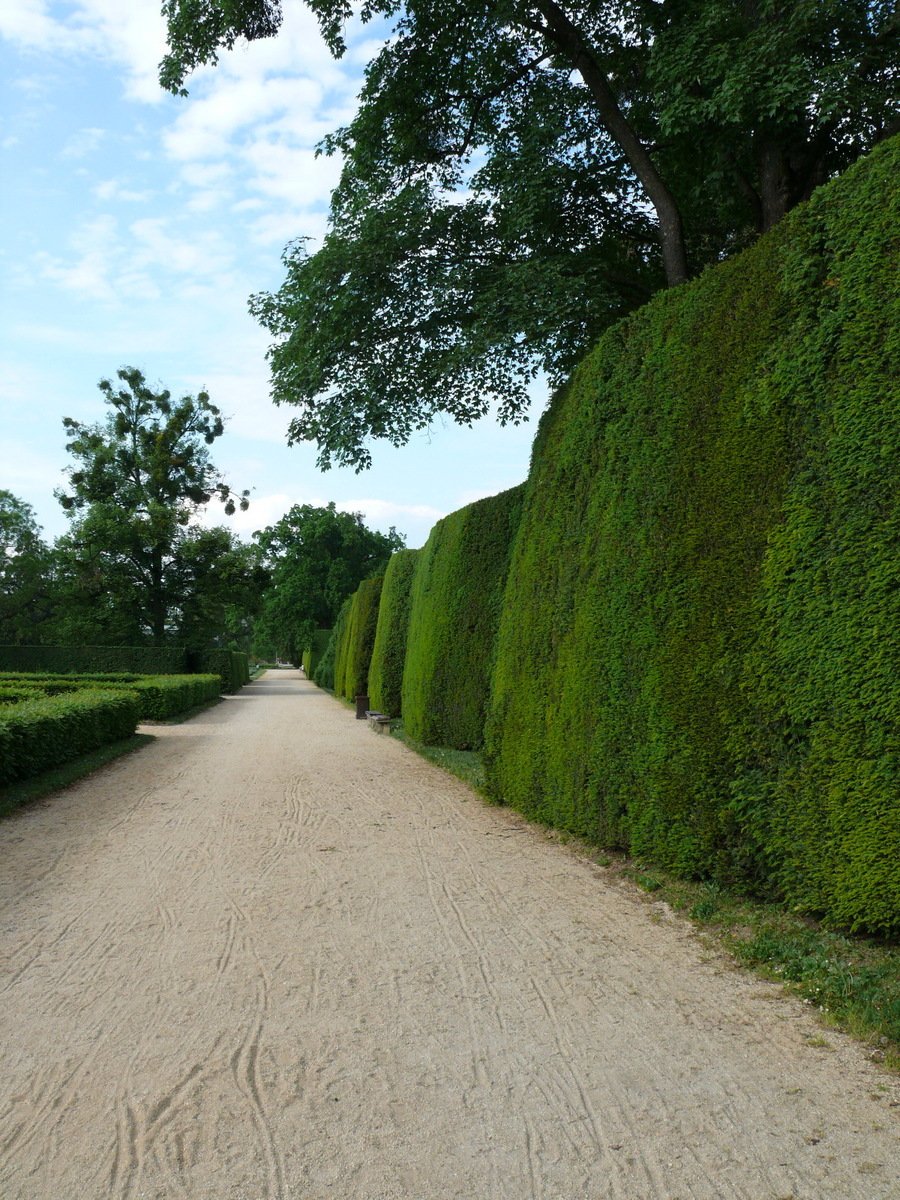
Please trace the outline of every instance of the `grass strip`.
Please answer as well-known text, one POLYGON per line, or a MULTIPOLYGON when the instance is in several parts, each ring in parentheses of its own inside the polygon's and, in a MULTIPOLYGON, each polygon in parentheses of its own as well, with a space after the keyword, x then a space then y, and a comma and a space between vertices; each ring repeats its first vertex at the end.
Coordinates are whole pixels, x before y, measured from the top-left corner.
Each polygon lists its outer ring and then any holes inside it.
POLYGON ((405 731, 402 720, 392 722, 392 735, 420 756, 463 781, 479 793, 486 802, 491 803, 485 791, 485 773, 481 754, 475 751, 466 751, 426 745, 414 739, 405 731))

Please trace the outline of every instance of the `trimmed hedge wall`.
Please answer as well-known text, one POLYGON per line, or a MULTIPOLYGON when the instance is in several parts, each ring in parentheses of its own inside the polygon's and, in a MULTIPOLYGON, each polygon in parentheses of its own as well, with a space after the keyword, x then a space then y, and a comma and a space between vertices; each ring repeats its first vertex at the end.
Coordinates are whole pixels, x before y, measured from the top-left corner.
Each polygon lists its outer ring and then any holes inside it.
POLYGON ((477 750, 483 743, 485 715, 496 633, 511 549, 521 510, 523 487, 519 486, 461 509, 438 522, 418 555, 412 585, 407 651, 402 684, 402 708, 406 732, 421 743, 477 750))
POLYGON ((302 667, 308 679, 313 679, 318 665, 327 649, 332 633, 332 629, 318 629, 313 632, 311 644, 305 650, 302 657, 302 667))
POLYGON ((893 139, 818 193, 749 251, 653 301, 608 332, 546 414, 539 432, 501 620, 486 757, 490 792, 531 815, 688 875, 714 877, 781 893, 791 905, 853 928, 900 933, 900 410, 896 388, 900 139, 893 139))
POLYGON ((335 691, 335 673, 337 648, 344 638, 352 601, 352 597, 348 597, 344 602, 338 614, 326 648, 314 672, 314 681, 318 686, 331 691, 335 691))
POLYGON ((0 671, 46 672, 55 674, 129 672, 141 674, 183 674, 188 672, 187 651, 182 647, 158 647, 36 646, 0 646, 0 671))
POLYGON ((382 575, 362 581, 351 599, 346 625, 341 638, 335 644, 335 692, 349 700, 354 700, 357 695, 366 693, 369 667, 375 636, 383 579, 382 575))
POLYGON ((0 708, 0 785, 8 784, 53 768, 109 743, 125 739, 133 734, 139 719, 139 699, 133 692, 105 690, 99 691, 81 690, 68 694, 29 700, 8 708, 0 708))
POLYGON ((223 690, 233 694, 250 681, 249 657, 246 653, 220 649, 202 651, 190 651, 187 656, 187 672, 201 674, 216 674, 221 677, 223 690))
POLYGON ((368 678, 368 693, 372 708, 393 717, 400 717, 402 709, 402 680, 405 661, 411 602, 412 581, 419 550, 405 549, 393 554, 386 569, 378 613, 376 630, 368 678))
POLYGON ((234 692, 250 680, 249 657, 245 653, 226 650, 189 651, 181 647, 5 646, 0 646, 0 672, 45 672, 49 674, 108 674, 126 672, 135 675, 158 675, 215 674, 221 676, 225 691, 234 692))

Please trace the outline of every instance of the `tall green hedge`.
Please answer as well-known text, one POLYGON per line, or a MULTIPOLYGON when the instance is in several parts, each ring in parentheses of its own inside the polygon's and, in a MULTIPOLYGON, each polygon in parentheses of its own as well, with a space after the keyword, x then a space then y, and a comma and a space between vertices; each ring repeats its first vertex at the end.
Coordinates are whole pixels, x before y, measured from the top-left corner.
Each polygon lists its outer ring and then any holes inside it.
POLYGON ((246 653, 222 649, 212 649, 201 651, 190 651, 187 656, 187 668, 190 672, 200 674, 216 674, 221 677, 223 689, 228 693, 238 692, 243 685, 250 682, 249 657, 246 653))
POLYGON ((895 138, 817 194, 748 252, 706 273, 699 281, 660 296, 607 333, 548 411, 539 431, 503 609, 487 742, 488 785, 494 796, 548 822, 645 856, 684 874, 716 877, 780 891, 791 904, 853 927, 900 932, 900 411, 896 387, 899 140, 895 138))
POLYGON ((413 577, 407 651, 402 684, 402 706, 405 728, 413 738, 427 744, 475 750, 483 744, 485 715, 497 628, 511 547, 519 519, 523 490, 521 486, 465 507, 438 522, 418 556, 413 577))
POLYGON ((308 679, 313 679, 317 668, 327 648, 332 635, 332 629, 317 629, 313 631, 310 645, 304 650, 302 658, 302 667, 308 679))
POLYGON ((402 682, 410 614, 412 581, 419 550, 405 548, 392 555, 385 572, 368 681, 368 692, 372 708, 393 717, 400 717, 402 708, 402 682))
POLYGON ((378 576, 363 581, 352 596, 346 626, 342 637, 335 645, 335 692, 352 701, 357 695, 366 693, 368 675, 375 635, 383 576, 378 576))
POLYGON ((320 687, 332 691, 336 690, 336 682, 335 675, 337 652, 337 648, 344 638, 349 619, 352 597, 348 597, 341 606, 328 642, 319 662, 314 671, 313 680, 320 687))

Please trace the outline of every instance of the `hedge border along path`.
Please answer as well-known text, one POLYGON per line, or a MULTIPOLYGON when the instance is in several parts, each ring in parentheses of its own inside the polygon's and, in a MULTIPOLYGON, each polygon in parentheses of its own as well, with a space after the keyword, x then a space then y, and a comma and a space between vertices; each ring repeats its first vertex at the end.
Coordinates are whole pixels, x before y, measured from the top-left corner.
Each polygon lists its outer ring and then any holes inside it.
POLYGON ((385 572, 368 680, 368 692, 371 708, 395 718, 402 713, 402 683, 406 654, 412 596, 412 583, 416 564, 420 551, 416 549, 403 549, 392 555, 385 572))
POLYGON ((108 689, 133 691, 138 697, 140 705, 139 715, 141 720, 165 720, 219 698, 223 687, 220 675, 174 675, 118 677, 49 675, 0 673, 0 688, 15 687, 38 689, 48 696, 70 694, 78 691, 108 689))
POLYGON ((72 760, 101 746, 133 735, 139 719, 139 698, 131 691, 83 690, 52 697, 43 697, 0 708, 0 786, 27 778, 72 760))
POLYGON ((545 416, 539 431, 501 622, 486 759, 490 794, 546 822, 651 859, 681 874, 716 878, 783 895, 791 905, 854 928, 900 932, 900 570, 900 414, 893 371, 898 360, 896 286, 900 139, 894 138, 820 192, 749 250, 687 286, 662 295, 607 333, 545 416))
POLYGON ((217 649, 199 651, 176 647, 15 646, 0 645, 0 672, 68 674, 86 675, 100 673, 107 675, 124 672, 147 675, 219 674, 225 690, 234 693, 250 680, 249 657, 245 652, 217 649))
POLYGON ((317 629, 313 632, 310 645, 304 650, 302 658, 302 667, 308 679, 313 680, 319 664, 326 651, 333 632, 333 629, 317 629))
POLYGON ((357 695, 366 693, 369 667, 375 636, 383 578, 383 574, 363 581, 351 598, 346 624, 340 640, 336 642, 335 677, 335 692, 352 702, 357 695))
POLYGON ((485 717, 497 629, 512 544, 521 511, 523 485, 470 505, 437 522, 419 555, 413 577, 407 651, 402 684, 402 707, 406 733, 418 742, 461 749, 479 749, 483 745, 485 717))
POLYGON ((348 597, 343 603, 337 615, 331 635, 327 645, 314 672, 313 680, 317 686, 332 691, 336 691, 336 668, 337 648, 341 643, 344 637, 351 607, 352 597, 348 597))

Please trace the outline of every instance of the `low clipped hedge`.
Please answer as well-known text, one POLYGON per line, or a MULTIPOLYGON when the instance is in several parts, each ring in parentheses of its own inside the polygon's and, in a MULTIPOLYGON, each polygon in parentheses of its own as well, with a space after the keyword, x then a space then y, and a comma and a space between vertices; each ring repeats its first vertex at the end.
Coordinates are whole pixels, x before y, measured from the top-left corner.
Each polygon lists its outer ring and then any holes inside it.
POLYGON ((140 714, 142 720, 162 720, 176 716, 190 709, 218 699, 222 691, 222 680, 218 674, 199 674, 186 676, 170 676, 142 677, 130 686, 140 699, 140 714))
POLYGON ((414 549, 403 549, 392 555, 385 572, 378 613, 376 630, 368 676, 368 693, 372 708, 393 717, 400 717, 402 709, 402 683, 405 661, 411 604, 413 575, 419 551, 414 549))
POLYGON ((218 674, 226 691, 235 692, 250 681, 249 657, 246 653, 221 649, 190 651, 182 647, 0 646, 0 673, 16 672, 32 674, 98 676, 108 679, 112 675, 150 675, 218 674))
POLYGON ((607 332, 545 416, 538 435, 501 621, 487 740, 487 775, 490 794, 546 822, 648 858, 683 875, 737 882, 843 925, 888 934, 900 933, 900 429, 895 376, 900 354, 896 280, 900 139, 894 138, 818 193, 748 251, 655 300, 607 332))
POLYGON ((374 643, 380 599, 383 583, 383 575, 363 580, 351 598, 346 624, 341 637, 335 644, 335 692, 346 699, 354 700, 357 695, 366 693, 369 667, 374 643))
POLYGON ((140 720, 160 720, 167 719, 218 698, 222 690, 222 681, 219 675, 178 675, 142 676, 113 675, 77 676, 38 675, 0 676, 0 686, 6 682, 21 690, 40 689, 48 697, 90 690, 132 690, 140 699, 140 720))
POLYGON ((482 745, 495 643, 511 547, 520 516, 523 490, 521 486, 469 505, 438 522, 417 557, 412 584, 408 639, 402 686, 402 708, 406 732, 417 741, 460 749, 478 749, 482 745))
POLYGON ((0 705, 16 704, 26 700, 39 698, 48 694, 46 690, 36 685, 9 686, 0 680, 0 705))
POLYGON ((84 689, 58 696, 30 699, 13 706, 0 708, 0 786, 33 776, 79 757, 104 745, 127 738, 133 734, 139 719, 140 699, 133 691, 84 689))

